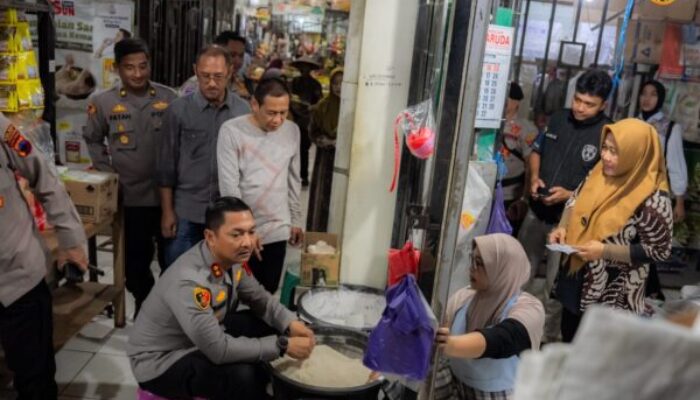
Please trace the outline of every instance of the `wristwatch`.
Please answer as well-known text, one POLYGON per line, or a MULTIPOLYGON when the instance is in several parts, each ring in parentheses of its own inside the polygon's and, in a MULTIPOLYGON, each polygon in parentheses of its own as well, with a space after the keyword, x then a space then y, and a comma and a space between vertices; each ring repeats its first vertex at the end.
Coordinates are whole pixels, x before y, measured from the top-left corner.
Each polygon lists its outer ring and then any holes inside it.
POLYGON ((279 356, 282 357, 284 356, 287 350, 288 346, 288 337, 286 336, 278 336, 276 344, 279 350, 279 356))

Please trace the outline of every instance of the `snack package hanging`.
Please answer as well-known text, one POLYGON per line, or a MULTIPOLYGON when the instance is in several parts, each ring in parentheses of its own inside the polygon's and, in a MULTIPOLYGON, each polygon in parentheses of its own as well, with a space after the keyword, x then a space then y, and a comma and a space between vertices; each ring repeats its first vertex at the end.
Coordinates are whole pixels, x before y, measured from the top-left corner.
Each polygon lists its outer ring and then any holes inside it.
POLYGON ((29 23, 25 22, 21 22, 17 24, 17 29, 15 35, 15 46, 18 51, 29 51, 33 50, 33 45, 31 36, 30 31, 30 27, 29 23))
POLYGON ((16 52, 15 36, 17 28, 13 26, 6 26, 0 25, 0 52, 6 53, 16 52))
POLYGON ((435 334, 437 327, 437 321, 430 308, 420 291, 414 276, 409 274, 404 276, 399 283, 389 288, 386 293, 387 305, 378 324, 370 334, 363 361, 364 365, 375 371, 397 375, 412 380, 421 380, 425 379, 429 371, 435 334))
POLYGON ((18 104, 19 102, 17 96, 17 84, 6 84, 0 83, 0 112, 14 112, 18 111, 18 104))
POLYGON ((414 249, 412 242, 407 241, 402 249, 390 249, 388 256, 389 265, 388 268, 388 285, 392 286, 398 283, 405 275, 410 274, 418 278, 418 271, 420 256, 420 251, 414 249))
POLYGON ((25 51, 17 54, 17 80, 39 79, 38 66, 35 54, 33 51, 25 51))
POLYGON ((395 119, 394 124, 394 171, 391 184, 389 191, 393 192, 396 188, 400 166, 401 152, 401 135, 405 136, 406 144, 411 154, 420 159, 427 159, 433 154, 435 146, 435 125, 432 108, 432 99, 428 99, 414 106, 408 108, 400 112, 395 119))
POLYGON ((10 83, 14 83, 17 79, 17 74, 16 57, 12 55, 0 54, 0 81, 2 81, 10 83))

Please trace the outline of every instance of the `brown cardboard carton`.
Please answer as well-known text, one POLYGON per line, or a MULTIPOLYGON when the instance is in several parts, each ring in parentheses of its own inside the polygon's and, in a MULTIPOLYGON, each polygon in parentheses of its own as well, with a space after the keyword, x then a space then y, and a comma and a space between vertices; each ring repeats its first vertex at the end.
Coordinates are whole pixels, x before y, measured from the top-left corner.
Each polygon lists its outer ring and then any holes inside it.
POLYGON ((635 50, 631 61, 643 64, 658 64, 661 59, 666 23, 661 21, 639 21, 637 30, 635 35, 630 23, 630 29, 627 34, 627 46, 635 50))
POLYGON ((637 12, 640 19, 649 20, 671 20, 681 22, 687 22, 692 21, 695 16, 698 0, 676 0, 666 5, 658 5, 649 0, 639 0, 636 6, 637 12))
POLYGON ((70 170, 61 175, 64 184, 83 222, 99 223, 113 216, 117 210, 118 188, 118 176, 112 173, 93 171, 78 171, 70 170))
POLYGON ((667 19, 669 20, 681 22, 688 22, 693 21, 696 11, 698 0, 678 0, 667 6, 665 6, 667 9, 667 19))
POLYGON ((301 256, 300 279, 301 286, 339 286, 340 252, 337 234, 316 232, 306 232, 301 256), (312 254, 308 253, 308 246, 316 243, 319 241, 324 241, 336 249, 336 254, 312 254))

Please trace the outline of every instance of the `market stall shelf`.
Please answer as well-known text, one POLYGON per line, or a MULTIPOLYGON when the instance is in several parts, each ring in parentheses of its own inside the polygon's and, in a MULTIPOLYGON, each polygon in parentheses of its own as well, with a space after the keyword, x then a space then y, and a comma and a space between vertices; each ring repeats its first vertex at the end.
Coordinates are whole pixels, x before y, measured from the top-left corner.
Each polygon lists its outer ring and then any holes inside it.
MULTIPOLYGON (((123 226, 121 214, 117 214, 112 218, 99 223, 83 223, 87 239, 93 238, 101 231, 112 228, 112 236, 114 256, 114 279, 112 284, 106 284, 90 281, 70 286, 63 286, 53 290, 54 328, 54 351, 60 350, 70 338, 76 334, 96 316, 102 312, 110 303, 114 305, 114 327, 125 327, 124 256, 124 239, 123 226)), ((58 244, 53 231, 45 231, 43 235, 49 248, 55 256, 58 244)))

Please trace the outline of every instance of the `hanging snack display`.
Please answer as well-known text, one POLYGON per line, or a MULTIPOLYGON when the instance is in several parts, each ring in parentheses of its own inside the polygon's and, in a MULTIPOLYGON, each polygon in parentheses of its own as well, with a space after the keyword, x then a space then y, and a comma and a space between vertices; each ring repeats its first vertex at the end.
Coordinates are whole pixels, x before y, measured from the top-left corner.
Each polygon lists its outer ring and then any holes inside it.
POLYGON ((0 112, 16 112, 20 111, 42 109, 44 105, 44 92, 39 77, 39 69, 30 34, 29 24, 24 14, 14 9, 1 9, 0 14, 0 112))

